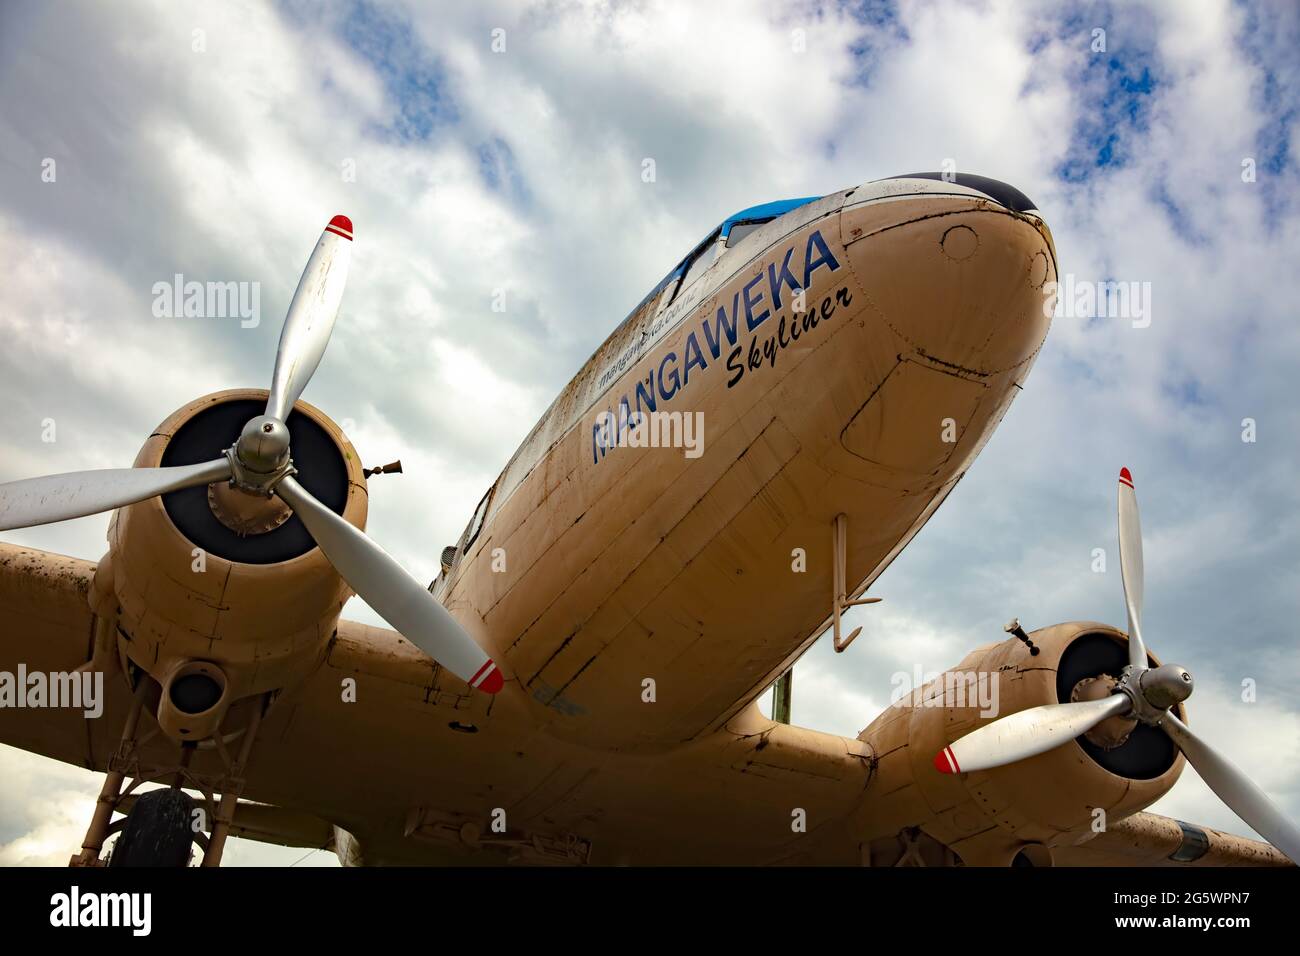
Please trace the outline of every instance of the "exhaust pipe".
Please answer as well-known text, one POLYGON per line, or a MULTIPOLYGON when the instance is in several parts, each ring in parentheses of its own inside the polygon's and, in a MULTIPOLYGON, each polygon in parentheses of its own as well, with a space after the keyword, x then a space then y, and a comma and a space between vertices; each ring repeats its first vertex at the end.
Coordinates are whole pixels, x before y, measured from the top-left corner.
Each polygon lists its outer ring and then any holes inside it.
POLYGON ((163 731, 172 739, 183 742, 194 742, 206 739, 216 734, 229 706, 228 683, 224 672, 212 662, 192 660, 179 664, 165 678, 157 711, 157 720, 163 731))

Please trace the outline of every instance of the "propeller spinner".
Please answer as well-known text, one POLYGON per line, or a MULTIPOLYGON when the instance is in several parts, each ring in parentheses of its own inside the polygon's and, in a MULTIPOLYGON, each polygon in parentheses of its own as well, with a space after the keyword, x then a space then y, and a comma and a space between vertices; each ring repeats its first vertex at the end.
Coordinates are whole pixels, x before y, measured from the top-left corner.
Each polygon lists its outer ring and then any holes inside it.
POLYGON ((495 695, 505 682, 497 666, 441 604, 373 540, 316 499, 296 480, 285 420, 317 368, 329 342, 346 283, 353 236, 352 221, 339 214, 326 226, 303 272, 282 329, 265 413, 249 421, 224 457, 205 463, 176 467, 113 469, 77 472, 0 484, 0 531, 34 526, 109 511, 173 491, 225 480, 245 492, 268 497, 277 495, 296 513, 322 552, 352 589, 409 641, 476 689, 495 695))
POLYGON ((954 742, 935 756, 935 766, 942 773, 960 773, 994 768, 1040 754, 1073 740, 1111 717, 1125 716, 1159 728, 1169 736, 1205 782, 1237 815, 1294 862, 1300 862, 1300 831, 1243 773, 1181 722, 1172 709, 1190 696, 1194 685, 1190 672, 1174 663, 1150 668, 1141 628, 1144 580, 1140 522, 1132 475, 1126 467, 1120 471, 1118 490, 1119 550, 1129 629, 1129 663, 1109 696, 1094 700, 1037 706, 994 720, 954 742))

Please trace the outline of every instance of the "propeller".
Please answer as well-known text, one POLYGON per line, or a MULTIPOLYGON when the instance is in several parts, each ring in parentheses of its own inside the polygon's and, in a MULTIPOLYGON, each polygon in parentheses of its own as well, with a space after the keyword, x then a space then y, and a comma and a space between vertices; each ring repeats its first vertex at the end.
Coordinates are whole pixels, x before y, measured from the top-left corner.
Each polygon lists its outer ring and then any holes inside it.
POLYGON ((209 462, 192 465, 145 469, 109 469, 74 472, 16 481, 0 485, 0 531, 46 524, 104 512, 166 493, 230 478, 231 466, 226 457, 209 462))
POLYGON ((1054 704, 1026 709, 986 724, 945 749, 935 759, 936 766, 944 773, 971 772, 1003 765, 1043 753, 1079 736, 1106 719, 1127 712, 1131 706, 1122 695, 1113 695, 1099 700, 1054 704))
POLYGON ((225 480, 247 493, 268 497, 275 493, 296 513, 319 548, 351 588, 404 637, 476 689, 495 695, 505 684, 498 667, 440 603, 378 544, 322 503, 296 481, 285 420, 317 368, 329 342, 346 283, 353 233, 351 220, 339 214, 326 226, 303 272, 282 329, 265 413, 250 420, 224 457, 210 462, 176 467, 113 469, 69 473, 0 484, 0 531, 35 526, 109 511, 170 492, 225 480))
POLYGON ((1300 862, 1300 831, 1250 779, 1205 741, 1195 735, 1177 716, 1173 709, 1191 695, 1194 680, 1187 670, 1173 663, 1150 667, 1141 631, 1144 578, 1139 514, 1131 472, 1124 467, 1119 475, 1118 500, 1119 550, 1128 621, 1130 662, 1109 696, 1094 700, 1037 706, 994 720, 955 741, 934 757, 935 768, 944 773, 960 773, 994 768, 1043 753, 1080 736, 1111 717, 1123 716, 1160 728, 1171 739, 1210 788, 1238 816, 1294 862, 1300 862))

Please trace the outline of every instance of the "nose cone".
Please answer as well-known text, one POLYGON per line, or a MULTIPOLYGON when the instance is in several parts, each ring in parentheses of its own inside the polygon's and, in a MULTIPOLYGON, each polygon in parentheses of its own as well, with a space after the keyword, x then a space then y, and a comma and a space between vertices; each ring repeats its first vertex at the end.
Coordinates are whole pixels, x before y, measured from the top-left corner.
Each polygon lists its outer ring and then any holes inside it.
POLYGON ((929 179, 922 176, 881 181, 856 190, 841 212, 841 230, 849 261, 876 317, 920 356, 978 377, 997 375, 1030 364, 1049 328, 1056 268, 1050 233, 1022 192, 990 179, 966 176, 966 183, 929 179))

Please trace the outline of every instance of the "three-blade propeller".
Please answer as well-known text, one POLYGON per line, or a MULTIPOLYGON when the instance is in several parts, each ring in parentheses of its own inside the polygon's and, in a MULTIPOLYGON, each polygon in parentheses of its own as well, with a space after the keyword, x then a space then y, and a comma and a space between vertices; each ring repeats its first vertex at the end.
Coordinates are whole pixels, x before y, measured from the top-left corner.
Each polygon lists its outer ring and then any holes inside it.
POLYGON ((1030 708, 992 721, 952 743, 935 757, 935 767, 946 774, 990 769, 1040 754, 1072 740, 1112 717, 1123 716, 1162 728, 1206 783, 1237 815, 1289 858, 1300 863, 1300 830, 1238 769, 1178 719, 1173 709, 1192 693, 1192 677, 1184 668, 1172 664, 1150 667, 1141 631, 1144 580, 1142 546, 1138 508, 1131 474, 1126 467, 1120 471, 1118 491, 1119 550, 1128 619, 1130 660, 1112 694, 1099 700, 1052 704, 1030 708))
POLYGON ((288 430, 284 422, 318 366, 328 344, 346 285, 353 233, 351 221, 340 214, 327 225, 310 258, 295 293, 282 330, 265 414, 248 421, 237 441, 220 460, 178 467, 117 469, 77 472, 0 484, 0 531, 33 526, 109 511, 173 491, 228 480, 249 493, 278 495, 297 515, 327 559, 360 597, 413 644, 479 691, 496 694, 504 685, 503 675, 490 658, 436 599, 377 544, 294 481, 288 430))

